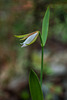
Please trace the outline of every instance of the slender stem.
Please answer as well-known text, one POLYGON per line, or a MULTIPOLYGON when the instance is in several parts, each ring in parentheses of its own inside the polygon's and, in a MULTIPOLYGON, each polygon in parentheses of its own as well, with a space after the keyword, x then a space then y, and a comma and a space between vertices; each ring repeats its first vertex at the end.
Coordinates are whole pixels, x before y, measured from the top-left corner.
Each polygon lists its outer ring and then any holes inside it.
POLYGON ((40 81, 41 86, 42 86, 42 82, 43 72, 43 48, 45 47, 42 47, 42 51, 41 60, 41 70, 40 81))
POLYGON ((41 33, 39 31, 39 35, 41 43, 41 48, 43 46, 42 37, 41 38, 41 33))
POLYGON ((39 31, 39 35, 41 43, 42 50, 41 61, 41 70, 40 79, 40 83, 42 87, 42 83, 43 71, 43 50, 44 48, 41 35, 39 31))

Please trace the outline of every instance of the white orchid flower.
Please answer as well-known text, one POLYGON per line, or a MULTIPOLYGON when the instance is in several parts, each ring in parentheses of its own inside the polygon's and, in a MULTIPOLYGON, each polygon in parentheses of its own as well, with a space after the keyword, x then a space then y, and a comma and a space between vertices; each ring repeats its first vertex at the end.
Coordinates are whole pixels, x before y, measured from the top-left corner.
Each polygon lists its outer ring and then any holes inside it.
POLYGON ((39 31, 35 31, 35 32, 29 34, 21 35, 17 35, 19 36, 15 35, 15 37, 20 38, 22 38, 19 40, 26 40, 22 43, 19 43, 23 46, 20 47, 25 47, 35 42, 39 34, 39 31))

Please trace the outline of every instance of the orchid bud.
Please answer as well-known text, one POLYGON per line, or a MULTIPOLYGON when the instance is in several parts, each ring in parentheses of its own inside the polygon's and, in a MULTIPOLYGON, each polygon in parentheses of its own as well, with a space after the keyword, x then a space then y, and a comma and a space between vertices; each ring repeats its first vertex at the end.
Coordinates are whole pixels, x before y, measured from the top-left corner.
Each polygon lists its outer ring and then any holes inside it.
POLYGON ((20 36, 15 35, 15 37, 20 38, 22 38, 19 40, 26 40, 22 43, 19 43, 23 46, 20 47, 25 47, 35 42, 39 34, 39 31, 35 31, 35 32, 29 34, 23 35, 18 35, 20 36))

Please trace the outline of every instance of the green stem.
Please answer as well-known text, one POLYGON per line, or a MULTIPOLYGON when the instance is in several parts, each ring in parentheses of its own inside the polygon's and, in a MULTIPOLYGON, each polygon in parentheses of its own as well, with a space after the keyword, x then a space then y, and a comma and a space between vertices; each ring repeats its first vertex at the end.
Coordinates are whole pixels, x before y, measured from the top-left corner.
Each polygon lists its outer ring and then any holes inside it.
POLYGON ((42 38, 40 33, 39 31, 39 35, 41 43, 41 47, 43 47, 43 45, 42 38))
POLYGON ((42 46, 42 50, 41 61, 41 70, 40 81, 41 86, 42 86, 42 82, 43 72, 43 48, 42 46))
POLYGON ((42 87, 42 83, 43 71, 43 50, 44 48, 41 36, 40 32, 39 31, 39 35, 41 43, 42 50, 41 61, 41 70, 40 79, 40 83, 42 87))

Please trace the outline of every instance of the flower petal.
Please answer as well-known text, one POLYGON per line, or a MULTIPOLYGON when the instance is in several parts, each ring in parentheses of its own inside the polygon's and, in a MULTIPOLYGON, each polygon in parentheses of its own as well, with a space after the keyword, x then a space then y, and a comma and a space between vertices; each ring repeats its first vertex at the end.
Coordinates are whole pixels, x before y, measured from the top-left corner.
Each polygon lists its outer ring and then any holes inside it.
POLYGON ((25 36, 25 37, 19 40, 24 40, 28 38, 30 36, 36 33, 37 32, 39 31, 35 31, 35 32, 30 33, 25 36))
POLYGON ((24 44, 20 47, 26 47, 28 45, 24 44))
POLYGON ((34 43, 37 38, 39 33, 37 30, 37 32, 31 35, 22 43, 19 43, 23 46, 20 47, 24 47, 33 43, 33 41, 34 43))
POLYGON ((29 44, 30 43, 34 40, 38 33, 36 33, 32 35, 27 38, 24 42, 25 44, 29 44))
POLYGON ((28 44, 26 45, 30 45, 35 42, 38 36, 38 33, 33 40, 28 44))

